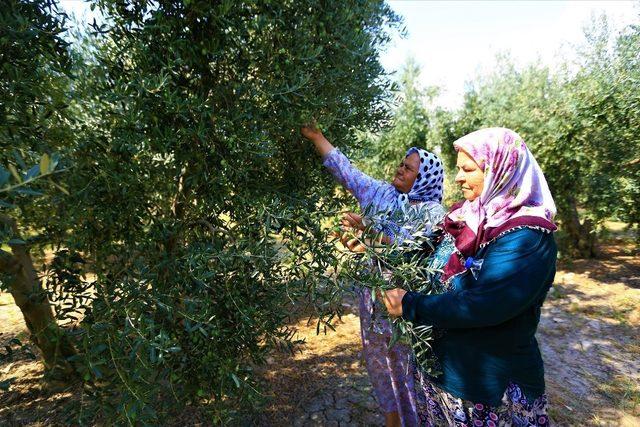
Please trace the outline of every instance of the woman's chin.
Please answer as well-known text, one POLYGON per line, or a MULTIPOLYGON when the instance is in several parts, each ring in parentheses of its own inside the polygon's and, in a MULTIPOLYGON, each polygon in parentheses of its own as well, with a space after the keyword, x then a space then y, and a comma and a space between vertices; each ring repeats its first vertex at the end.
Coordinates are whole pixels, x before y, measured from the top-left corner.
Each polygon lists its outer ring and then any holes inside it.
POLYGON ((477 195, 470 190, 462 190, 463 194, 463 198, 468 201, 472 202, 473 201, 477 198, 477 195))

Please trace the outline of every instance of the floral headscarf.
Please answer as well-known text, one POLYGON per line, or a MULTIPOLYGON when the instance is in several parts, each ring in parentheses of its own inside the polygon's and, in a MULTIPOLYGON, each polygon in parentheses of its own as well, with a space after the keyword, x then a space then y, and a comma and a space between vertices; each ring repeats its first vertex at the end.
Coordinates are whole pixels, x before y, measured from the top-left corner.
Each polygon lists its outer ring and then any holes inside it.
POLYGON ((454 238, 458 254, 452 255, 444 271, 443 280, 465 270, 464 259, 473 256, 482 245, 489 242, 508 230, 521 227, 532 227, 551 232, 556 230, 553 220, 556 208, 545 178, 540 167, 520 136, 514 131, 504 128, 486 128, 471 133, 454 142, 455 149, 466 151, 484 171, 484 187, 481 195, 474 200, 455 204, 445 219, 445 228, 454 238))
POLYGON ((418 173, 410 191, 399 195, 399 201, 404 203, 412 201, 424 202, 429 201, 434 201, 438 203, 442 201, 444 173, 443 165, 439 158, 434 154, 423 149, 412 147, 406 152, 405 158, 413 153, 417 153, 420 158, 420 163, 418 173))

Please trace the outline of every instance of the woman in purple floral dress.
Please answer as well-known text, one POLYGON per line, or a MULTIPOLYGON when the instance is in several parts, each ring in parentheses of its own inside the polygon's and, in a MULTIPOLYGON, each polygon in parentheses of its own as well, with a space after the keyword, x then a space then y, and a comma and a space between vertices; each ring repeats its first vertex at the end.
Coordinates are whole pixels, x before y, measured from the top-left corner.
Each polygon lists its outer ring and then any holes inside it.
MULTIPOLYGON (((411 148, 401 163, 392 182, 388 183, 373 179, 359 170, 314 127, 303 127, 301 131, 304 136, 313 142, 325 165, 334 178, 357 199, 362 210, 374 217, 385 217, 379 213, 404 212, 408 209, 419 209, 431 218, 433 224, 440 222, 446 212, 441 205, 442 198, 443 168, 441 161, 433 154, 418 148, 411 148)), ((391 335, 391 326, 388 321, 375 315, 375 309, 369 290, 365 289, 360 291, 359 303, 363 351, 369 376, 377 399, 385 415, 386 426, 414 426, 418 424, 415 398, 414 367, 411 361, 411 349, 398 343, 389 350, 388 345, 391 335)), ((398 225, 389 221, 382 221, 372 226, 383 233, 388 241, 409 238, 412 231, 411 224, 398 225)), ((346 215, 344 221, 349 227, 364 230, 362 216, 352 213, 346 215)), ((347 241, 349 249, 357 249, 347 241)))

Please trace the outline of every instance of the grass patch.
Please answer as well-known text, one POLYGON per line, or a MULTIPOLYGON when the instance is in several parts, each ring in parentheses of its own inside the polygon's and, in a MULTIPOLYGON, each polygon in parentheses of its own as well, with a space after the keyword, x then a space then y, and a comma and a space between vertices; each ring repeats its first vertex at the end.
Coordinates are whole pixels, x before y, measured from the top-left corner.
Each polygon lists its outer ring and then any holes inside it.
POLYGON ((587 315, 587 316, 598 319, 607 318, 615 320, 623 324, 630 325, 630 315, 636 308, 632 305, 628 305, 623 303, 619 304, 615 307, 609 306, 587 305, 579 303, 572 303, 566 308, 570 313, 587 315))
POLYGON ((612 400, 619 409, 626 412, 630 412, 634 415, 640 415, 640 387, 637 381, 622 375, 616 375, 609 383, 601 383, 597 385, 598 390, 612 400))

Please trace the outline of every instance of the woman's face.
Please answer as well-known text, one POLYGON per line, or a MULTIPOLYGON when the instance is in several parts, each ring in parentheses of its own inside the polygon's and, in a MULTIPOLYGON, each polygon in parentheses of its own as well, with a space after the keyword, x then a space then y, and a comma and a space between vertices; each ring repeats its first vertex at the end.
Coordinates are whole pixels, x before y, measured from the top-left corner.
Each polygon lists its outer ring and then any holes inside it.
POLYGON ((418 153, 413 152, 409 156, 405 157, 398 167, 395 176, 391 183, 397 190, 403 193, 408 193, 411 189, 414 183, 418 173, 420 165, 420 158, 418 153))
POLYGON ((462 188, 463 196, 466 200, 472 201, 481 195, 484 187, 484 172, 474 160, 464 150, 458 150, 457 163, 458 172, 455 178, 455 182, 462 188))

